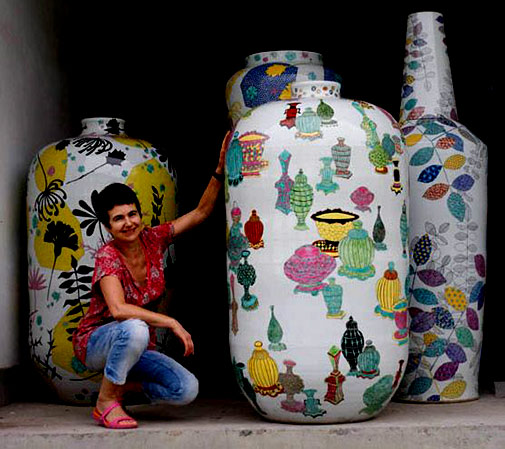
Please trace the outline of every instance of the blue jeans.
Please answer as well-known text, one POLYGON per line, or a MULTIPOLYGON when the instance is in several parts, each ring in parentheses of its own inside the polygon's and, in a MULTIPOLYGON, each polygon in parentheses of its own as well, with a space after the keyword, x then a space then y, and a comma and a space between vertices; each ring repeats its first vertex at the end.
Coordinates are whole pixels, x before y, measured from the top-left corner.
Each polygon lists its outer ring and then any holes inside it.
POLYGON ((153 402, 162 402, 174 405, 184 405, 193 401, 198 393, 198 381, 195 376, 174 360, 167 356, 156 351, 146 349, 149 342, 149 327, 144 321, 137 319, 130 319, 120 322, 114 321, 98 328, 91 334, 87 345, 86 366, 90 369, 96 371, 104 371, 104 376, 114 384, 123 385, 128 381, 141 381, 145 395, 153 402))

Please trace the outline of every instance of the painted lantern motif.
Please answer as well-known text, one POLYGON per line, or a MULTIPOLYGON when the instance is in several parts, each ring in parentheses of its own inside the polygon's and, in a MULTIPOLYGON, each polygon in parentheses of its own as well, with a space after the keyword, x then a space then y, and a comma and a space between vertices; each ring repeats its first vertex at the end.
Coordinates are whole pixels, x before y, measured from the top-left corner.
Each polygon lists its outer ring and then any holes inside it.
POLYGON ((408 210, 408 174, 399 127, 390 116, 371 104, 340 99, 340 83, 325 81, 294 83, 291 99, 268 102, 253 109, 235 124, 236 141, 228 147, 234 152, 242 144, 242 156, 234 154, 225 170, 241 182, 229 183, 227 206, 228 229, 240 230, 236 207, 241 206, 245 235, 239 239, 250 246, 247 250, 230 238, 228 254, 228 278, 244 265, 245 261, 237 265, 238 248, 247 253, 247 264, 254 267, 254 281, 248 288, 258 300, 256 308, 235 307, 231 312, 230 344, 233 360, 248 366, 242 370, 241 385, 247 380, 255 391, 254 401, 249 388, 242 387, 252 405, 265 418, 278 421, 308 423, 331 423, 369 419, 380 411, 394 392, 392 379, 399 375, 398 368, 407 358, 408 345, 398 343, 405 330, 403 310, 395 310, 398 319, 385 319, 375 313, 377 302, 376 285, 391 261, 401 283, 406 280, 408 261, 404 258, 401 234, 402 210, 408 210), (244 162, 251 153, 243 136, 261 136, 261 160, 268 160, 252 177, 244 162), (372 394, 365 391, 383 378, 389 388, 381 397, 380 404, 367 404, 372 394), (388 155, 378 159, 388 170, 376 170, 369 157, 371 150, 388 155), (359 323, 362 343, 358 349, 350 334, 357 334, 352 323, 359 323), (391 188, 396 178, 401 180, 403 189, 395 193, 391 188), (399 178, 394 177, 392 159, 398 160, 399 178), (380 226, 377 222, 377 201, 380 197, 380 226), (234 162, 244 160, 239 173, 234 162), (241 324, 238 333, 233 322, 241 324), (327 365, 329 355, 333 370, 327 365), (285 365, 287 372, 278 374, 285 365), (367 126, 363 127, 364 113, 367 126), (367 340, 374 342, 365 347, 367 340))
MULTIPOLYGON (((406 295, 409 303, 410 329, 410 354, 398 395, 403 400, 418 402, 450 402, 478 399, 478 376, 482 337, 482 326, 486 273, 487 147, 462 124, 458 122, 445 37, 443 15, 433 12, 425 12, 408 16, 406 51, 400 120, 407 147, 411 187, 408 234, 411 256, 406 295)), ((401 310, 396 310, 395 319, 399 325, 396 337, 400 343, 405 319, 401 310)))
POLYGON ((153 226, 174 219, 177 213, 176 196, 176 174, 167 161, 167 154, 143 140, 129 138, 124 131, 124 121, 120 119, 94 118, 82 120, 83 130, 79 136, 53 143, 40 150, 30 165, 27 184, 28 238, 28 283, 30 302, 29 345, 32 359, 37 369, 63 402, 87 405, 94 402, 101 378, 100 374, 88 371, 74 355, 71 339, 81 318, 89 307, 94 259, 97 250, 108 241, 108 234, 99 222, 94 208, 96 194, 105 186, 114 182, 128 184, 137 194, 142 208, 144 225, 153 226))

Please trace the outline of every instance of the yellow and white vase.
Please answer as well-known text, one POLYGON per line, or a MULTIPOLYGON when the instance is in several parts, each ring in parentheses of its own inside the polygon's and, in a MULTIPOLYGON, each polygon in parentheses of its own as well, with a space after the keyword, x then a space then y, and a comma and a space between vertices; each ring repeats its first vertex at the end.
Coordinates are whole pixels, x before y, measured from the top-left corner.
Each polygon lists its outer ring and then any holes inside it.
POLYGON ((176 191, 176 174, 164 153, 145 141, 129 137, 124 133, 124 120, 112 118, 91 118, 82 120, 83 131, 79 136, 52 143, 41 149, 30 164, 27 182, 28 246, 28 283, 30 302, 29 345, 32 359, 37 369, 62 401, 69 403, 91 403, 98 390, 100 374, 88 371, 75 357, 71 340, 81 318, 89 307, 95 253, 108 239, 108 235, 97 219, 93 203, 98 192, 109 183, 117 182, 129 185, 138 195, 145 224, 151 226, 173 219, 177 214, 176 191))

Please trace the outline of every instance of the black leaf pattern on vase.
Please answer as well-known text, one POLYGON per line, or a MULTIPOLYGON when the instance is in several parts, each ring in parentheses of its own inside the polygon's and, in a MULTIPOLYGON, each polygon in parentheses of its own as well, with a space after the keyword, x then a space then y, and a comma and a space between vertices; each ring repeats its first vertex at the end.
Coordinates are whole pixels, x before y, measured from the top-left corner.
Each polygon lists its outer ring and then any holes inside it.
POLYGON ((74 251, 78 250, 78 238, 73 227, 61 221, 56 222, 50 222, 44 235, 44 242, 53 244, 54 259, 47 293, 47 301, 49 301, 52 279, 57 260, 62 253, 63 247, 74 251))
POLYGON ((86 234, 89 238, 94 232, 96 227, 98 226, 102 242, 102 245, 106 243, 99 220, 96 211, 98 192, 97 190, 93 190, 91 194, 91 206, 87 204, 84 200, 79 200, 79 206, 83 209, 77 209, 77 208, 72 211, 75 216, 85 218, 80 224, 81 229, 86 229, 86 234))
POLYGON ((46 173, 39 156, 37 156, 44 178, 45 188, 37 197, 35 201, 35 210, 37 211, 39 220, 50 221, 53 215, 58 217, 59 213, 59 209, 64 207, 67 196, 66 192, 61 187, 64 181, 55 177, 49 184, 46 173))
POLYGON ((72 143, 75 147, 80 148, 79 152, 80 154, 85 153, 86 156, 93 154, 99 155, 112 149, 113 145, 109 140, 98 137, 80 137, 73 140, 72 143))

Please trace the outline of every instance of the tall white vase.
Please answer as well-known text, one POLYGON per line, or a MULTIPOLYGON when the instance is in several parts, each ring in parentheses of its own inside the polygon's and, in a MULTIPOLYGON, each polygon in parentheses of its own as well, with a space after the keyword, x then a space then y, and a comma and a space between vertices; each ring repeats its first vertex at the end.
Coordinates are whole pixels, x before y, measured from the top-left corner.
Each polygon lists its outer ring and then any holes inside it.
POLYGON ((237 122, 227 153, 226 170, 229 198, 227 205, 228 234, 228 277, 231 292, 230 347, 238 382, 245 395, 258 413, 269 420, 298 423, 335 423, 371 419, 385 407, 398 386, 408 354, 407 307, 403 290, 408 269, 407 246, 408 170, 399 126, 384 110, 368 103, 340 98, 340 83, 325 81, 293 83, 293 100, 266 102, 237 122), (288 120, 286 110, 294 113, 288 120))
POLYGON ((410 353, 404 378, 397 394, 398 399, 420 402, 448 402, 478 399, 478 375, 481 350, 484 295, 486 271, 487 147, 464 126, 458 122, 447 50, 445 43, 444 22, 442 15, 435 12, 424 12, 410 15, 408 20, 405 63, 400 120, 407 147, 411 188, 411 197, 409 238, 411 255, 408 280, 406 286, 410 307, 410 353))

